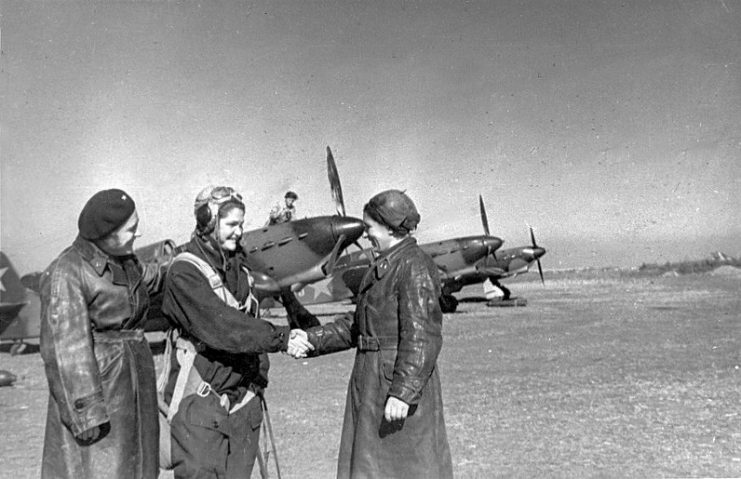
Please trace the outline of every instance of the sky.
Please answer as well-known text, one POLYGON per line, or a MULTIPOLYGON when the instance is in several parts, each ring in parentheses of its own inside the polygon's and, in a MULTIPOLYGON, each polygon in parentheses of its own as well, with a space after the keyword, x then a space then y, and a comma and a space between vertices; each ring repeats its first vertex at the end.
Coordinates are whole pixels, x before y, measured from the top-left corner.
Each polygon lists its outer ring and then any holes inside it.
POLYGON ((289 189, 297 191, 299 217, 335 214, 326 173, 326 147, 331 146, 341 178, 347 213, 361 217, 363 204, 378 191, 391 188, 406 190, 423 216, 416 236, 421 243, 483 233, 478 204, 479 193, 484 198, 491 233, 504 239, 504 248, 529 244, 528 224, 547 253, 542 262, 545 269, 636 265, 703 258, 716 249, 741 257, 741 0, 645 1, 580 0, 484 1, 219 1, 23 2, 0 0, 0 187, 0 246, 22 274, 43 269, 77 236, 77 215, 89 197, 103 188, 122 188, 134 197, 141 219, 141 246, 167 238, 186 242, 194 225, 192 206, 196 194, 207 185, 231 185, 246 197, 248 228, 261 227, 271 206, 289 189))

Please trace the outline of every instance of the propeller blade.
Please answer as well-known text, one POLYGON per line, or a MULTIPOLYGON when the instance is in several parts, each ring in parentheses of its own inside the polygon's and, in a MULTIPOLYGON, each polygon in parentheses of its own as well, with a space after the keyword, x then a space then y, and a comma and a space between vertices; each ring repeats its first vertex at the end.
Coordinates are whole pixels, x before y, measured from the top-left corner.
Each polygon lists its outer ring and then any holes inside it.
POLYGON ((338 215, 342 216, 346 216, 343 195, 338 172, 330 147, 327 145, 327 164, 328 174, 332 197, 333 201, 335 202, 338 215))
POLYGON ((537 262, 538 268, 542 284, 544 284, 544 280, 542 268, 541 263, 539 258, 538 257, 537 262))
POLYGON ((484 204, 483 199, 481 195, 479 195, 479 199, 480 213, 484 232, 486 236, 490 236, 490 232, 489 228, 487 215, 486 213, 484 204))
POLYGON ((331 253, 329 258, 327 262, 322 268, 325 275, 328 276, 333 273, 342 243, 345 241, 346 237, 344 234, 341 234, 331 253))
MULTIPOLYGON (((479 201, 480 213, 483 229, 486 236, 490 236, 490 233, 487 216, 482 196, 480 193, 479 197, 479 201)), ((489 257, 492 253, 490 245, 487 249, 487 253, 484 262, 485 267, 488 267, 489 257)))
POLYGON ((529 226, 531 241, 532 241, 532 245, 534 248, 538 247, 536 243, 532 226, 529 226))
MULTIPOLYGON (((532 226, 528 225, 530 231, 530 235, 533 248, 538 248, 534 235, 534 232, 532 226)), ((536 259, 537 263, 540 277, 542 284, 544 284, 544 279, 543 275, 542 266, 539 258, 536 259)))

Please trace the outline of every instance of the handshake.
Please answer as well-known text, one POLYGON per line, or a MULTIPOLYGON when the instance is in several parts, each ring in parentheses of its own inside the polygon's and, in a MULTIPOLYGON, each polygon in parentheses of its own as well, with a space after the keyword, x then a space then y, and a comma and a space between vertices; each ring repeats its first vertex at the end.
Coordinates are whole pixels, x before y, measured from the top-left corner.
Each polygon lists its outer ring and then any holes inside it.
POLYGON ((309 351, 314 350, 314 346, 309 342, 307 334, 304 330, 298 329, 292 329, 289 336, 288 347, 286 353, 296 359, 304 358, 307 357, 309 351))

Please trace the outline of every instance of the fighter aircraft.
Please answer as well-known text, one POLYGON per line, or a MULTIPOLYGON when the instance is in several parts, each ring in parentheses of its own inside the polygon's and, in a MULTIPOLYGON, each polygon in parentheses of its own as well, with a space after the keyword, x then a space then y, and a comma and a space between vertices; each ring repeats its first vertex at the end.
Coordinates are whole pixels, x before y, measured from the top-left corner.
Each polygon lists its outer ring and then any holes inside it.
POLYGON ((38 292, 25 286, 6 254, 0 251, 0 341, 14 341, 9 351, 13 355, 21 353, 26 347, 25 339, 37 338, 39 334, 40 302, 38 292))
MULTIPOLYGON (((442 284, 455 283, 464 277, 477 274, 480 262, 502 245, 503 241, 499 238, 487 234, 482 236, 471 236, 449 239, 436 242, 421 244, 420 248, 432 257, 438 268, 442 284)), ((352 298, 357 294, 363 276, 373 260, 373 253, 370 248, 345 254, 337 260, 334 273, 328 278, 300 290, 295 294, 304 305, 336 301, 352 298)), ((457 300, 451 294, 443 294, 439 301, 444 312, 453 312, 457 306, 457 300)))
MULTIPOLYGON (((495 288, 501 291, 504 300, 510 299, 510 291, 499 282, 500 279, 514 276, 528 271, 533 262, 537 262, 542 281, 543 277, 540 259, 545 253, 545 249, 537 246, 532 228, 530 228, 532 246, 521 247, 498 250, 503 241, 490 235, 483 199, 479 196, 481 217, 485 235, 480 237, 470 237, 450 239, 435 243, 423 244, 419 246, 430 255, 439 267, 442 287, 440 302, 443 312, 452 313, 457 309, 458 301, 453 294, 458 292, 465 286, 482 282, 488 300, 497 296, 495 288)), ((362 277, 373 259, 369 249, 344 255, 337 261, 335 273, 328 278, 309 286, 298 292, 297 296, 303 304, 307 305, 352 299, 357 294, 362 277)))
MULTIPOLYGON (((445 295, 460 291, 464 286, 483 282, 484 291, 487 299, 491 300, 497 297, 497 292, 502 292, 501 301, 508 301, 511 297, 511 291, 502 285, 499 280, 527 272, 533 263, 537 263, 541 282, 544 282, 540 259, 547 251, 536 244, 533 228, 529 226, 531 245, 512 248, 493 252, 477 263, 476 273, 462 277, 457 281, 445 284, 443 288, 445 295)), ((485 233, 489 235, 489 225, 482 196, 479 194, 479 204, 482 223, 485 233)))

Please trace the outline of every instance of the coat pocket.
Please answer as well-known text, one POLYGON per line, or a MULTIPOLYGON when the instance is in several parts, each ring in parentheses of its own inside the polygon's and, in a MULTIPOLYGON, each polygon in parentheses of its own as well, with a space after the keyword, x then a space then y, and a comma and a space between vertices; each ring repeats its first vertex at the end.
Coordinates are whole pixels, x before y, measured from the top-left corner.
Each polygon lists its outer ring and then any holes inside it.
MULTIPOLYGON (((228 417, 226 412, 212 397, 201 398, 196 395, 189 395, 188 398, 192 401, 187 410, 187 420, 189 424, 210 430, 222 434, 226 434, 220 430, 223 426, 223 421, 228 417)), ((184 397, 181 406, 186 401, 184 397)))
POLYGON ((393 380, 394 367, 394 363, 390 361, 384 361, 383 360, 381 369, 382 375, 386 380, 391 381, 393 380))
POLYGON ((97 343, 95 346, 95 355, 98 366, 100 379, 104 382, 108 382, 118 376, 118 372, 122 366, 123 344, 119 343, 97 343))
POLYGON ((128 371, 128 362, 125 357, 124 352, 124 344, 116 342, 99 342, 95 344, 95 354, 99 372, 99 376, 104 398, 106 409, 109 415, 119 410, 124 407, 132 401, 131 392, 132 388, 130 375, 128 371))
POLYGON ((390 382, 393 380, 396 357, 396 350, 382 350, 379 355, 380 363, 381 361, 380 368, 381 376, 390 382))

